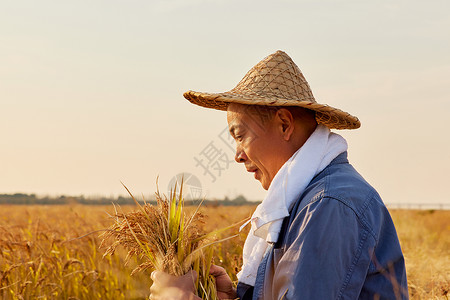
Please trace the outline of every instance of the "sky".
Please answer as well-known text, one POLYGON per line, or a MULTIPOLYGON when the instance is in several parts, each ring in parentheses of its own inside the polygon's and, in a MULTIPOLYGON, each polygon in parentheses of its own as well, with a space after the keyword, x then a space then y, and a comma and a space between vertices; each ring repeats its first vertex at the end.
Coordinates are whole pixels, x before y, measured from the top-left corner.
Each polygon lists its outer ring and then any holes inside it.
POLYGON ((190 104, 182 95, 185 91, 223 92, 232 89, 252 66, 276 50, 286 51, 300 68, 310 85, 317 102, 337 107, 358 117, 362 124, 361 129, 336 131, 349 141, 349 161, 378 191, 386 203, 450 203, 447 188, 450 166, 450 136, 447 131, 450 109, 450 2, 442 0, 421 1, 311 0, 289 1, 204 0, 92 1, 16 1, 2 0, 0 8, 0 193, 34 193, 41 195, 117 196, 126 194, 121 181, 136 195, 155 193, 157 178, 160 191, 165 192, 177 174, 189 173, 206 198, 233 198, 241 194, 251 200, 262 200, 266 192, 243 166, 233 162, 234 146, 227 136, 226 113, 190 104), (206 154, 217 153, 209 167, 203 168, 197 161, 206 162, 206 154))

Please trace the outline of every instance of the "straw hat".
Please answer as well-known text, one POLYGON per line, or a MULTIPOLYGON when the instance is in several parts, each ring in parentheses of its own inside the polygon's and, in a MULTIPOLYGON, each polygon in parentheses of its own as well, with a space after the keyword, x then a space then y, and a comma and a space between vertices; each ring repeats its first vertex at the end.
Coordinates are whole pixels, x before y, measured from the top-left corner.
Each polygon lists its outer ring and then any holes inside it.
POLYGON ((229 103, 238 103, 250 105, 283 106, 297 106, 309 109, 316 112, 316 118, 317 122, 325 125, 331 129, 356 129, 360 127, 360 122, 357 117, 351 115, 339 109, 323 104, 317 103, 308 84, 300 70, 290 57, 284 51, 278 51, 265 58, 252 68, 237 85, 235 88, 227 92, 219 93, 206 93, 191 91, 186 92, 183 94, 186 99, 193 103, 207 108, 211 108, 226 111, 229 103))

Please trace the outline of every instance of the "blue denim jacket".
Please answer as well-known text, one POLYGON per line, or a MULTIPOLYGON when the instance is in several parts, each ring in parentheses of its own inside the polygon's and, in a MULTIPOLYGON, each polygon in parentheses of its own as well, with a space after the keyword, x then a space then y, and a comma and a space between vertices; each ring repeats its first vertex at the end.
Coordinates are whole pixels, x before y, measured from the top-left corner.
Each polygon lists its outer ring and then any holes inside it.
POLYGON ((357 172, 348 162, 346 152, 341 154, 328 166, 314 178, 291 210, 290 215, 284 219, 278 242, 269 246, 259 267, 256 282, 254 287, 239 282, 237 291, 240 299, 397 299, 408 299, 406 274, 403 256, 394 225, 387 209, 377 193, 357 172))

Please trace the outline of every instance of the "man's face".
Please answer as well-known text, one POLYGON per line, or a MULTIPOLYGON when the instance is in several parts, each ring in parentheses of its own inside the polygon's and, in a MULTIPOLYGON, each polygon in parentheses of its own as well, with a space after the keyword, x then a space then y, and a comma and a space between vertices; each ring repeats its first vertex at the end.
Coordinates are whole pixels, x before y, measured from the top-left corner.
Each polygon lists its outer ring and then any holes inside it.
POLYGON ((238 104, 230 104, 227 111, 227 119, 230 132, 236 142, 236 151, 235 160, 239 163, 243 163, 248 172, 254 173, 254 177, 261 182, 264 189, 268 189, 274 177, 285 161, 279 154, 280 146, 281 145, 280 136, 277 132, 277 128, 272 119, 268 120, 262 124, 261 119, 253 113, 249 113, 247 106, 238 104))

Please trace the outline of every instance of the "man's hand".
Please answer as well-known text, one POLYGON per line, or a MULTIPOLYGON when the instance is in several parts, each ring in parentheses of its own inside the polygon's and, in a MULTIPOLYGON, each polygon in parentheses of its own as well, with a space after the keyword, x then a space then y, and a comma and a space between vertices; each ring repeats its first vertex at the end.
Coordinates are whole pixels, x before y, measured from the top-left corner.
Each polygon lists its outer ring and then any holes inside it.
POLYGON ((236 291, 234 290, 231 279, 230 278, 226 272, 225 269, 216 265, 211 265, 210 270, 210 274, 215 277, 216 281, 216 283, 217 295, 219 299, 236 299, 237 297, 236 291))
POLYGON ((184 275, 179 277, 170 275, 166 273, 159 271, 154 271, 151 276, 153 283, 150 289, 151 294, 149 299, 156 300, 195 300, 202 299, 194 295, 194 284, 196 280, 198 275, 195 271, 191 271, 184 275))
MULTIPOLYGON (((150 298, 153 300, 177 300, 181 299, 186 300, 197 300, 202 299, 194 295, 194 284, 198 276, 196 272, 191 270, 191 271, 184 275, 179 277, 170 275, 160 271, 154 271, 151 275, 153 283, 150 289, 151 294, 150 298)), ((219 299, 236 299, 237 295, 234 289, 230 278, 224 268, 215 265, 211 265, 210 270, 210 274, 215 277, 217 294, 219 299)))

